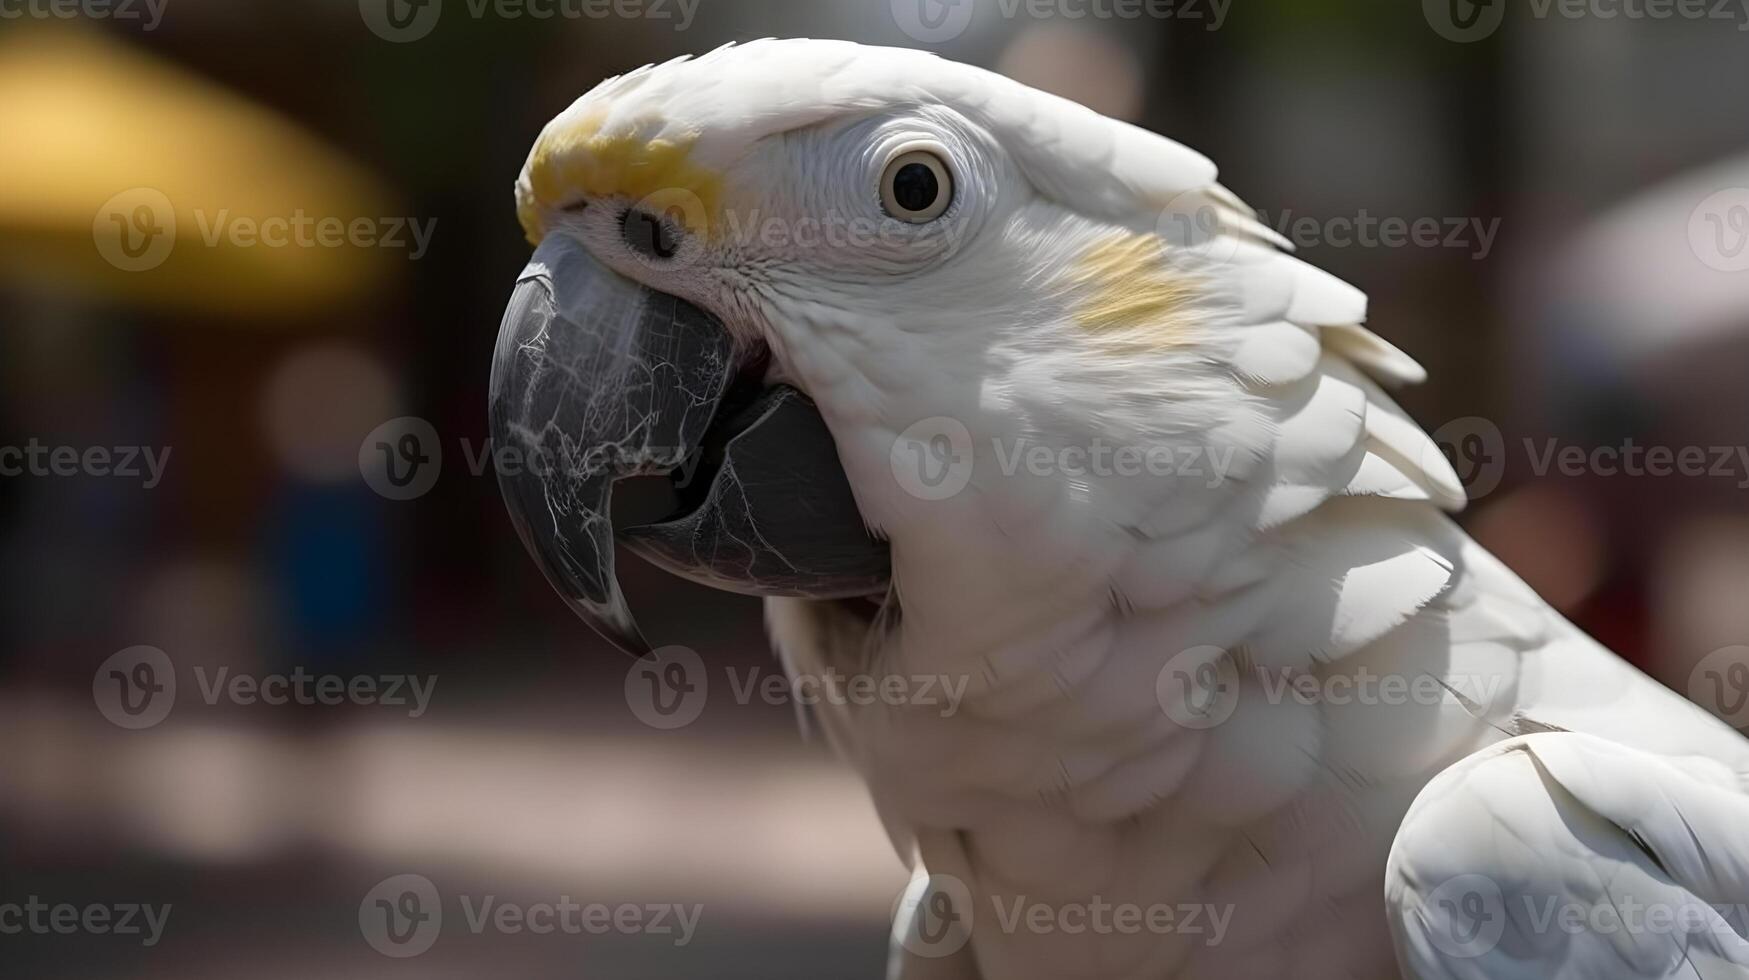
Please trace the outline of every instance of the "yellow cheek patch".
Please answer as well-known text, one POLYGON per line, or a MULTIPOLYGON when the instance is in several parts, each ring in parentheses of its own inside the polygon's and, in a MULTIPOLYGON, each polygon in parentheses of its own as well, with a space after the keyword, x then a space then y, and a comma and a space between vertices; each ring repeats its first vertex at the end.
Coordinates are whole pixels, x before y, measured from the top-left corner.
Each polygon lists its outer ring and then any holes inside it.
POLYGON ((1092 332, 1114 335, 1114 339, 1151 346, 1165 346, 1184 342, 1197 320, 1196 308, 1202 293, 1196 280, 1170 269, 1162 243, 1148 235, 1124 233, 1089 249, 1075 265, 1070 278, 1080 289, 1082 299, 1074 314, 1079 325, 1092 332))
POLYGON ((645 139, 631 134, 601 135, 601 113, 595 113, 562 130, 545 134, 537 144, 529 162, 527 194, 519 194, 518 217, 530 241, 537 244, 545 232, 541 211, 583 197, 623 196, 638 201, 654 212, 667 213, 695 234, 710 234, 721 196, 722 175, 690 160, 694 140, 645 139))

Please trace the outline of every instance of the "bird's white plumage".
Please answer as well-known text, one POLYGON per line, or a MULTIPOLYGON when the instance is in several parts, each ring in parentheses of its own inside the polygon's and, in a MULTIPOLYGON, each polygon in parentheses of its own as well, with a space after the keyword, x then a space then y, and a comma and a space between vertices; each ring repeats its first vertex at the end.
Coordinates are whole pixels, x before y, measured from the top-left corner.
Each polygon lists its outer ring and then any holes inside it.
POLYGON ((1749 975, 1749 902, 1749 806, 1738 773, 1708 757, 1662 757, 1590 735, 1545 732, 1510 740, 1473 755, 1439 775, 1420 795, 1397 835, 1387 876, 1387 896, 1405 971, 1414 977, 1561 980, 1600 977, 1715 978, 1749 975))
POLYGON ((1493 879, 1507 902, 1532 885, 1591 908, 1624 882, 1664 902, 1749 903, 1749 743, 1580 634, 1449 520, 1465 493, 1442 453, 1385 391, 1423 378, 1418 364, 1364 327, 1365 295, 1285 252, 1200 153, 1006 79, 919 53, 820 41, 760 41, 609 80, 548 126, 551 133, 588 116, 605 132, 683 140, 724 179, 724 204, 799 219, 827 205, 857 211, 872 197, 852 179, 881 140, 927 136, 955 161, 959 197, 939 241, 910 228, 924 261, 882 249, 730 247, 666 277, 615 252, 610 235, 580 232, 610 265, 691 298, 771 344, 786 377, 818 400, 866 518, 893 542, 895 599, 872 621, 852 604, 768 600, 770 628, 790 671, 963 678, 961 704, 829 704, 819 714, 824 733, 863 775, 903 857, 963 885, 975 924, 967 947, 936 959, 898 941, 893 976, 913 979, 1383 977, 1435 978, 1743 976, 1745 958, 1724 935, 1685 946, 1543 932, 1469 957, 1443 949, 1424 904, 1452 876, 1493 879), (1124 933, 1005 927, 995 907, 1017 899, 1046 909, 1105 904, 1230 909, 1221 938, 1180 928, 1124 933), (949 500, 921 500, 894 478, 896 435, 932 415, 963 422, 974 440, 967 488, 949 500), (1205 472, 1146 476, 1005 470, 991 450, 1005 441, 1057 450, 1103 441, 1199 458, 1205 472), (1386 676, 1418 687, 1415 697, 1358 696, 1357 685, 1386 676))

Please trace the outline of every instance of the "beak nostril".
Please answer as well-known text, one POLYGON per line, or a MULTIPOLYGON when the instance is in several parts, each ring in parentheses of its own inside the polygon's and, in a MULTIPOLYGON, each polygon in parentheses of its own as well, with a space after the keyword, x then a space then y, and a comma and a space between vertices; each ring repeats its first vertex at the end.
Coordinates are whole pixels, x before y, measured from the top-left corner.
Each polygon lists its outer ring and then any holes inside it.
POLYGON ((683 232, 668 219, 640 209, 632 208, 622 212, 620 220, 622 238, 632 250, 650 258, 671 259, 678 253, 683 232))

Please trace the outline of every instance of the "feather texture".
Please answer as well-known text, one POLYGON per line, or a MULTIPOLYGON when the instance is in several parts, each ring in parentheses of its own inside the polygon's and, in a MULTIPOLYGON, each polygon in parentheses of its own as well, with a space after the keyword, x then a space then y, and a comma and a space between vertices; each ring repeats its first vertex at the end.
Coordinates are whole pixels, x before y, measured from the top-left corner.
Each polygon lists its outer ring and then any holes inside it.
POLYGON ((1658 902, 1749 903, 1749 743, 1579 634, 1450 520, 1465 492, 1442 452, 1385 390, 1424 377, 1414 360, 1367 329, 1364 293, 1292 256, 1195 150, 995 75, 923 54, 831 42, 765 40, 610 79, 548 125, 517 188, 537 225, 577 189, 556 173, 601 174, 602 145, 721 181, 721 199, 777 207, 830 196, 850 164, 817 157, 869 132, 927 133, 955 150, 964 238, 934 242, 919 263, 871 248, 724 253, 708 290, 697 267, 672 277, 737 329, 762 331, 786 375, 816 398, 867 520, 893 542, 894 593, 879 617, 848 604, 768 599, 769 628, 792 675, 934 676, 962 684, 959 700, 825 704, 821 730, 863 777, 902 857, 929 873, 910 906, 947 894, 969 922, 963 949, 916 951, 929 923, 900 917, 893 976, 911 979, 1385 977, 1398 963, 1414 977, 1740 977, 1749 960, 1724 928, 1692 941, 1524 930, 1475 955, 1440 932, 1444 881, 1471 874, 1493 881, 1503 903, 1546 894, 1590 911, 1629 894, 1658 902), (970 436, 963 492, 938 497, 902 491, 895 448, 907 427, 948 418, 970 436), (1173 463, 1167 472, 1115 473, 1064 465, 1065 452, 1104 445, 1143 450, 1173 463), (1066 910, 1137 909, 1154 928, 1062 929, 1066 910), (1035 474, 1021 463, 1036 449, 1050 466, 1035 474))

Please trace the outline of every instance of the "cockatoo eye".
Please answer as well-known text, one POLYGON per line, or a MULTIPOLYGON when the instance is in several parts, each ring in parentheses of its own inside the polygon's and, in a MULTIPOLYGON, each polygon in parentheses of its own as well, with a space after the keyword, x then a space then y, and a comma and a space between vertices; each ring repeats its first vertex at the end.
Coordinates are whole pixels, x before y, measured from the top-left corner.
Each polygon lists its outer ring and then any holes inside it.
POLYGON ((905 222, 921 224, 934 220, 946 210, 953 200, 954 188, 951 172, 938 154, 928 150, 914 150, 900 154, 887 164, 881 179, 882 208, 891 216, 905 222))

